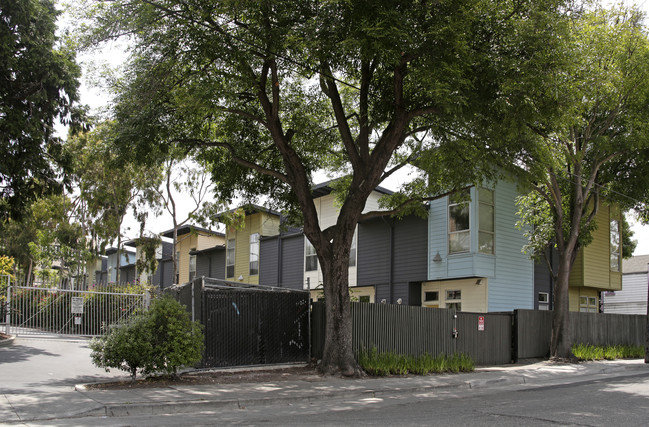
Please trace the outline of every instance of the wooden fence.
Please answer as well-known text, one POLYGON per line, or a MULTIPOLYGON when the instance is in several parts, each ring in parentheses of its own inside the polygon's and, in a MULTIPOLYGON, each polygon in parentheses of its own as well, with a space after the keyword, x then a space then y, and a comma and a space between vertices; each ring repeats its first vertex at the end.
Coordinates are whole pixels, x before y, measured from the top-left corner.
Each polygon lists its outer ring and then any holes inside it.
MULTIPOLYGON (((455 312, 449 309, 438 309, 410 306, 358 303, 351 303, 353 330, 353 348, 355 352, 363 348, 375 347, 380 351, 389 351, 402 354, 418 355, 428 353, 432 355, 462 353, 469 355, 478 365, 491 365, 506 364, 518 359, 547 357, 549 350, 552 316, 552 311, 519 310, 505 313, 477 313, 455 312)), ((572 312, 568 315, 571 328, 572 342, 596 345, 631 345, 644 346, 644 332, 647 326, 646 316, 572 312)), ((312 309, 312 357, 320 358, 323 350, 325 325, 325 309, 323 303, 315 302, 312 309)))

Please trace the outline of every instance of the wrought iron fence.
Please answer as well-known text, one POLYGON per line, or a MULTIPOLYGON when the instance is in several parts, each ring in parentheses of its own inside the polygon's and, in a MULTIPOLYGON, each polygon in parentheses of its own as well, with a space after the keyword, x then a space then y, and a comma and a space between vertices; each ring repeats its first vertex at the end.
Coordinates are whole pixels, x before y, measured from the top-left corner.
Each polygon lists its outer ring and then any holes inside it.
POLYGON ((84 291, 50 288, 15 286, 10 286, 7 296, 8 301, 7 332, 19 335, 35 335, 48 334, 94 336, 101 335, 108 331, 108 326, 126 319, 130 316, 147 307, 149 295, 98 291, 84 291))

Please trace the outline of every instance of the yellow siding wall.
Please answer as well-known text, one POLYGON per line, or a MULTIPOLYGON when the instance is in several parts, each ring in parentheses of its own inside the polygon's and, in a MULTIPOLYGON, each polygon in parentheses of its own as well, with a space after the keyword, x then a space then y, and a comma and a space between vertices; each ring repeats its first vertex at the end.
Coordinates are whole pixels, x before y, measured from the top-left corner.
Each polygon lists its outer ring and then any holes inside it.
POLYGON ((593 231, 593 239, 591 244, 581 249, 575 261, 570 278, 570 287, 582 287, 595 288, 601 290, 621 290, 621 273, 610 270, 610 219, 616 219, 621 222, 621 215, 619 209, 602 204, 595 219, 597 225, 597 229, 593 231))
POLYGON ((599 304, 599 300, 598 293, 597 289, 582 287, 584 288, 573 288, 569 289, 569 311, 578 312, 580 311, 580 297, 593 297, 597 298, 597 304, 599 304))
POLYGON ((194 248, 198 250, 206 249, 218 245, 223 245, 225 241, 223 236, 210 234, 201 232, 196 233, 190 233, 179 236, 176 247, 179 254, 178 267, 179 279, 179 283, 185 283, 189 281, 189 252, 194 248))
POLYGON ((259 284, 259 275, 250 275, 250 235, 256 233, 265 236, 277 235, 279 232, 280 221, 279 216, 263 212, 259 212, 245 216, 244 227, 240 230, 232 229, 226 230, 226 240, 235 239, 235 266, 234 277, 226 278, 244 283, 255 284, 259 284))
POLYGON ((476 284, 478 278, 471 278, 469 279, 452 280, 446 281, 426 282, 422 284, 422 305, 431 307, 446 308, 446 303, 461 302, 461 307, 462 311, 477 312, 487 312, 488 302, 487 298, 488 280, 482 277, 480 286, 476 284), (426 302, 424 293, 428 291, 438 291, 440 299, 438 303, 426 302), (462 297, 461 301, 450 300, 446 301, 446 292, 452 290, 461 290, 462 297))

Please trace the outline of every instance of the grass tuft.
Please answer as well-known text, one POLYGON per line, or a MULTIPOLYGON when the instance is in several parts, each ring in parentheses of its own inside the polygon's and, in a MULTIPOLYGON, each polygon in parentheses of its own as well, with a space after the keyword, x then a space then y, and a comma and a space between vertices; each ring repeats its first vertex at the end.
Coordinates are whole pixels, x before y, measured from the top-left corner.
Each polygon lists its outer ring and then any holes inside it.
POLYGON ((607 346, 595 346, 593 345, 580 343, 573 346, 572 351, 577 359, 586 361, 601 360, 611 360, 633 358, 644 358, 644 348, 640 346, 629 346, 625 345, 607 346))
POLYGON ((436 357, 429 354, 424 354, 417 357, 406 355, 397 354, 392 352, 378 352, 375 346, 369 350, 363 349, 359 352, 358 357, 359 364, 369 375, 376 376, 401 375, 412 374, 421 375, 450 372, 456 373, 463 372, 471 372, 475 369, 475 365, 473 361, 469 356, 462 354, 457 354, 449 357, 443 354, 436 357))

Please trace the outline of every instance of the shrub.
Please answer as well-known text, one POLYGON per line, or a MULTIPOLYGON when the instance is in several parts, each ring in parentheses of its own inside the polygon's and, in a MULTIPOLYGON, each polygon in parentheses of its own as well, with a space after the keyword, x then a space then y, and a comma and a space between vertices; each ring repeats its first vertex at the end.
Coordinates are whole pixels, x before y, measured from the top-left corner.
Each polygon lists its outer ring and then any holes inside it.
POLYGON ((202 360, 203 342, 202 324, 196 322, 192 322, 186 309, 177 301, 169 297, 164 297, 153 302, 148 313, 153 334, 153 345, 156 351, 152 367, 153 371, 176 374, 179 367, 192 365, 202 360))
POLYGON ((108 333, 100 338, 93 339, 90 344, 92 362, 99 367, 103 367, 108 372, 111 367, 128 372, 134 382, 138 371, 144 374, 148 373, 154 353, 152 333, 148 317, 144 315, 137 315, 132 317, 126 322, 112 326, 108 333))
POLYGON ((202 357, 203 337, 201 326, 198 322, 192 322, 187 312, 181 304, 170 298, 155 299, 148 311, 131 317, 127 322, 111 327, 106 335, 91 342, 90 347, 92 351, 91 357, 94 364, 107 370, 114 368, 129 372, 133 381, 139 371, 143 375, 159 373, 175 374, 179 367, 191 365, 200 361, 202 357))

